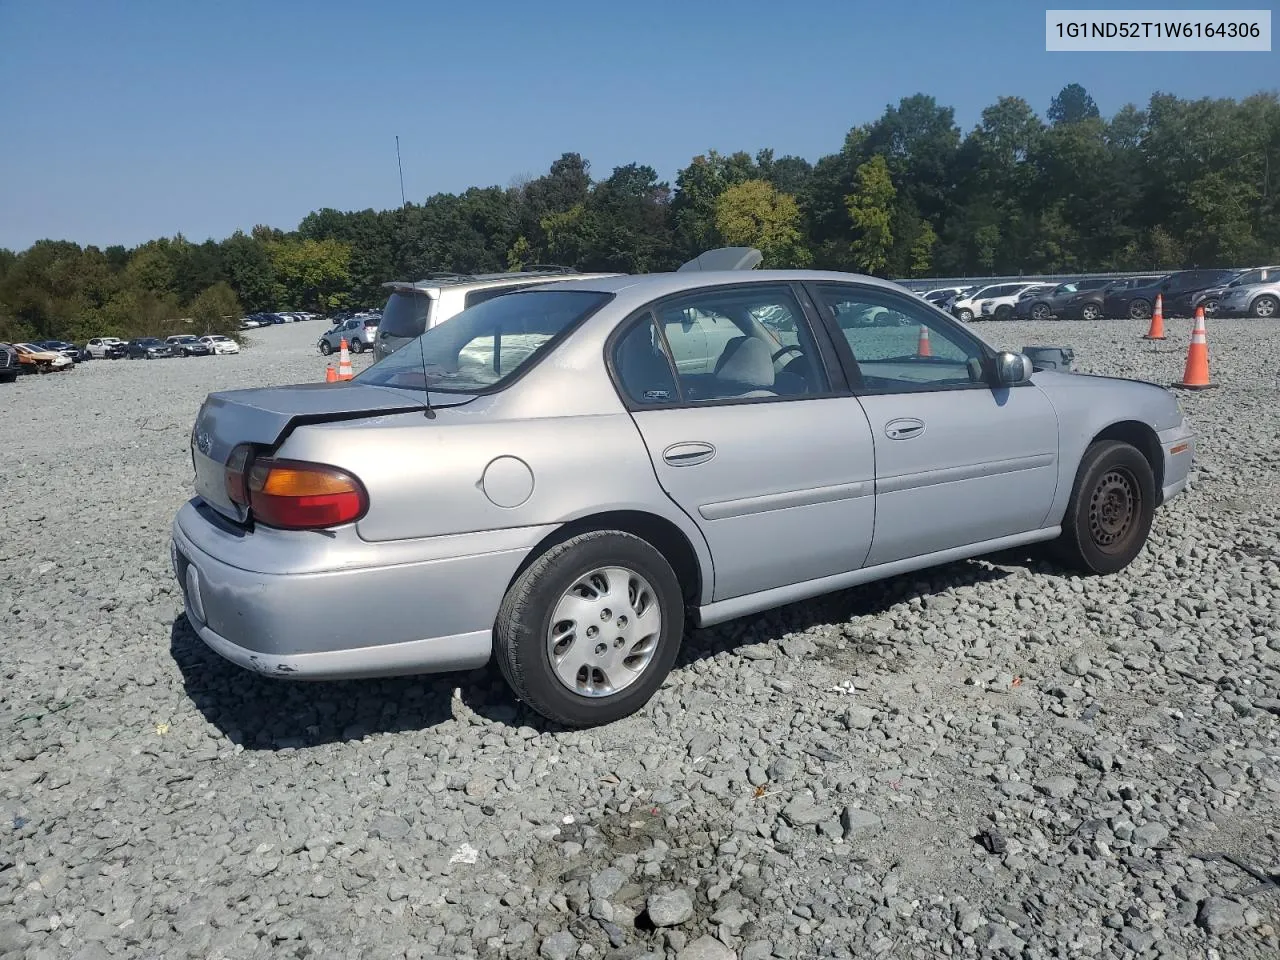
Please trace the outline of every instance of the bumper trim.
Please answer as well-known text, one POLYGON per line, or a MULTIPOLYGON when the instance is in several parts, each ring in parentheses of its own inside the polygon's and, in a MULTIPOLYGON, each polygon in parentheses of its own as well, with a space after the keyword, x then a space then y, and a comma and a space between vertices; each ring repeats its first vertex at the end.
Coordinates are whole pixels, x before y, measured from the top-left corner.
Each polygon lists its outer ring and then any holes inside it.
POLYGON ((278 655, 251 650, 236 644, 218 634, 196 616, 188 599, 185 605, 187 619, 202 641, 213 651, 230 662, 261 675, 281 679, 312 680, 356 679, 458 671, 481 667, 490 659, 492 647, 491 631, 485 630, 405 642, 327 651, 278 655))

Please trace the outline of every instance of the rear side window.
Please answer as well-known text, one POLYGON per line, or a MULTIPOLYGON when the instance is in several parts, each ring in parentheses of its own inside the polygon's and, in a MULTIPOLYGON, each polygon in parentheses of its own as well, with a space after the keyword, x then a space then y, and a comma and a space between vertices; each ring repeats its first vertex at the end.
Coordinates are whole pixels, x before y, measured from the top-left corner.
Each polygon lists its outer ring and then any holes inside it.
POLYGON ((418 292, 413 293, 398 291, 391 295, 384 307, 379 328, 380 332, 387 336, 413 339, 425 332, 431 299, 424 293, 418 292))

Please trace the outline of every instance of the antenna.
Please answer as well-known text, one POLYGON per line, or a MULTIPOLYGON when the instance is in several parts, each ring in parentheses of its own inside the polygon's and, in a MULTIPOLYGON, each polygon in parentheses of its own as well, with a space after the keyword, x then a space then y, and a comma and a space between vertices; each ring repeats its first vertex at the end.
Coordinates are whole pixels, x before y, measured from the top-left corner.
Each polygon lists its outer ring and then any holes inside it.
POLYGON ((399 140, 398 134, 395 138, 397 159, 397 163, 399 172, 400 188, 403 209, 406 205, 403 177, 403 172, 400 153, 399 140))

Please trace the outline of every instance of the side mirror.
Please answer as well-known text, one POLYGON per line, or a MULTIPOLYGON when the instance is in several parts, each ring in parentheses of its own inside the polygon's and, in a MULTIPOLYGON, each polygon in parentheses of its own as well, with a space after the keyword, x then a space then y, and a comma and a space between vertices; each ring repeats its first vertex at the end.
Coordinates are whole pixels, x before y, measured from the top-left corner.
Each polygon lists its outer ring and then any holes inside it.
POLYGON ((1030 382, 1033 372, 1032 360, 1024 354, 1009 352, 1002 352, 996 355, 995 364, 995 378, 997 385, 1004 387, 1010 387, 1030 382))

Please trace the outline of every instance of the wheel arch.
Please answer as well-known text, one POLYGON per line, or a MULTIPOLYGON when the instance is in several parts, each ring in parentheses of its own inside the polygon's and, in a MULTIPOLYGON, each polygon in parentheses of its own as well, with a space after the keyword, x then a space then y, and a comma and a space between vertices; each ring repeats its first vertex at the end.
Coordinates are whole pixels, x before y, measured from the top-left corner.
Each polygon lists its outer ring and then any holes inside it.
POLYGON ((1088 446, 1101 441, 1111 440, 1126 443, 1134 447, 1144 456, 1151 468, 1157 493, 1162 489, 1164 477, 1164 463, 1163 450, 1155 430, 1148 424, 1135 420, 1122 420, 1108 425, 1092 437, 1088 446))
POLYGON ((686 605, 692 607, 702 604, 704 597, 704 586, 710 583, 710 570, 704 571, 698 552, 684 531, 672 521, 657 514, 639 510, 619 509, 588 514, 563 523, 532 547, 513 573, 507 585, 508 590, 530 565, 551 548, 583 533, 601 530, 614 530, 630 534, 644 540, 660 552, 671 566, 681 586, 686 605))

